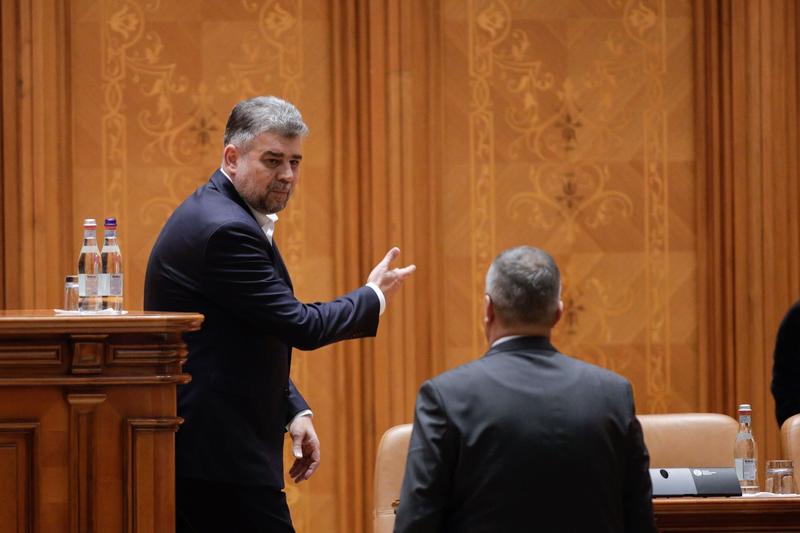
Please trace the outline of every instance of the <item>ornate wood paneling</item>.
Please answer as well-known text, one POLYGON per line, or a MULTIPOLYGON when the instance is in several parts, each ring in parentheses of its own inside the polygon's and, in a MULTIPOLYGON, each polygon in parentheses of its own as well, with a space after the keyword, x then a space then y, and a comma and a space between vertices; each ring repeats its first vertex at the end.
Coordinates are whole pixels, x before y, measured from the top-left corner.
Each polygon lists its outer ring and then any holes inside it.
POLYGON ((119 533, 126 530, 165 531, 174 523, 174 432, 179 422, 176 415, 176 385, 189 380, 180 370, 186 352, 179 333, 199 329, 201 316, 130 313, 119 317, 59 317, 50 312, 20 312, 0 311, 0 346, 14 348, 15 365, 0 365, 0 519, 0 532, 11 526, 29 533, 39 531, 119 533), (75 374, 71 361, 87 359, 74 356, 81 343, 72 342, 73 335, 85 341, 93 329, 98 348, 90 352, 104 355, 92 359, 92 372, 75 374), (62 346, 63 364, 41 364, 42 346, 62 346), (136 352, 136 359, 120 364, 105 355, 113 352, 113 346, 124 346, 136 352), (162 354, 174 354, 168 362, 162 354))
POLYGON ((39 423, 31 421, 12 421, 0 420, 0 492, 3 496, 0 500, 0 533, 32 533, 35 526, 34 500, 37 489, 34 465, 36 454, 36 439, 39 423))
POLYGON ((95 481, 97 444, 98 440, 95 420, 97 407, 106 400, 106 394, 79 393, 67 395, 67 401, 70 407, 70 446, 69 450, 70 464, 70 506, 71 512, 70 533, 92 533, 97 531, 95 522, 97 509, 95 501, 97 488, 95 481))
POLYGON ((175 492, 164 488, 174 486, 173 459, 168 451, 174 448, 174 434, 182 420, 175 417, 146 419, 130 418, 125 420, 125 478, 124 483, 125 533, 160 531, 167 531, 174 527, 175 513, 165 511, 174 510, 175 492), (164 476, 170 481, 165 484, 164 476))

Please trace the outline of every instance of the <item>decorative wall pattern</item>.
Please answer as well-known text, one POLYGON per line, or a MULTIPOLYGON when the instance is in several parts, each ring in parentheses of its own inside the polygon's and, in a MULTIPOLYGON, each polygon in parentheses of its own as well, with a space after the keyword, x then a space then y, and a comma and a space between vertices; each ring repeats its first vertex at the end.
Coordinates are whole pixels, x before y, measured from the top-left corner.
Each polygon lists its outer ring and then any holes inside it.
MULTIPOLYGON (((524 1, 470 0, 465 21, 457 12, 462 2, 449 2, 445 25, 454 36, 444 55, 453 60, 463 48, 468 54, 452 68, 445 92, 451 94, 461 85, 470 89, 447 113, 445 129, 455 137, 464 130, 469 154, 469 222, 470 262, 469 279, 452 280, 469 291, 470 306, 452 305, 450 328, 469 340, 451 363, 467 361, 484 351, 482 324, 484 275, 493 257, 505 247, 526 242, 550 250, 563 270, 565 315, 555 337, 560 349, 627 375, 635 384, 640 409, 651 413, 697 407, 699 398, 685 392, 697 389, 697 330, 689 321, 697 314, 696 299, 673 301, 675 293, 691 294, 695 289, 695 203, 692 142, 692 107, 691 14, 688 2, 610 0, 592 3, 562 2, 556 6, 524 1), (675 356, 682 391, 672 387, 675 356), (674 330, 669 318, 678 312, 686 319, 674 330), (670 189, 672 181, 679 181, 677 194, 670 189), (472 309, 469 318, 459 309, 472 309)), ((460 186, 461 174, 448 181, 448 195, 460 186)))

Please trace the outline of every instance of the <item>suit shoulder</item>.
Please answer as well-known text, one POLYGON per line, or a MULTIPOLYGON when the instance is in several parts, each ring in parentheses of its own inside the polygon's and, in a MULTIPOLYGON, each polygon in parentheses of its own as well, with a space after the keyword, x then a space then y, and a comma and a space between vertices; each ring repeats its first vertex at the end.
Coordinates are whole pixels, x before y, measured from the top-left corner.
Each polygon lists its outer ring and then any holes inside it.
POLYGON ((172 230, 179 228, 181 232, 209 235, 224 227, 237 227, 253 230, 260 229, 250 214, 239 204, 208 184, 205 184, 184 200, 176 209, 164 229, 172 230))
POLYGON ((485 363, 485 358, 480 358, 445 371, 429 379, 426 383, 431 385, 438 389, 446 388, 452 385, 457 385, 461 388, 471 380, 480 378, 483 374, 481 367, 485 363))
POLYGON ((591 376, 598 380, 611 384, 619 386, 630 386, 629 380, 623 376, 609 369, 581 360, 569 355, 563 354, 559 354, 571 365, 588 376, 591 376))

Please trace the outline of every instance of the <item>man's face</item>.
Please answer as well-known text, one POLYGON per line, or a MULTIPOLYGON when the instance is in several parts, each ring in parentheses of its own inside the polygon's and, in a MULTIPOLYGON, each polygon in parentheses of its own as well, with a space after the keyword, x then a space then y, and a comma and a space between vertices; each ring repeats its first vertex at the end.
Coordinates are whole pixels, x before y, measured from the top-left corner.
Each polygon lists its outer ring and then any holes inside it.
POLYGON ((256 136, 249 144, 246 153, 231 145, 226 146, 224 154, 225 167, 239 193, 252 208, 267 214, 280 212, 285 207, 299 179, 299 165, 302 158, 301 149, 302 139, 298 137, 284 137, 274 133, 266 132, 256 136))

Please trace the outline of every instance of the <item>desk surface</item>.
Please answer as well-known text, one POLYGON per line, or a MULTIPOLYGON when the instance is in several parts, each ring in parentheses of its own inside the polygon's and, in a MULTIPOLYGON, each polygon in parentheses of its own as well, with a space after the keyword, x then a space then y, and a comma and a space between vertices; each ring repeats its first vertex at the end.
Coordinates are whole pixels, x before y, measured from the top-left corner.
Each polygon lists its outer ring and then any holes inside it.
POLYGON ((748 533, 764 531, 783 532, 800 532, 800 497, 778 498, 732 497, 684 498, 657 498, 653 500, 655 515, 660 532, 735 532, 748 533))

